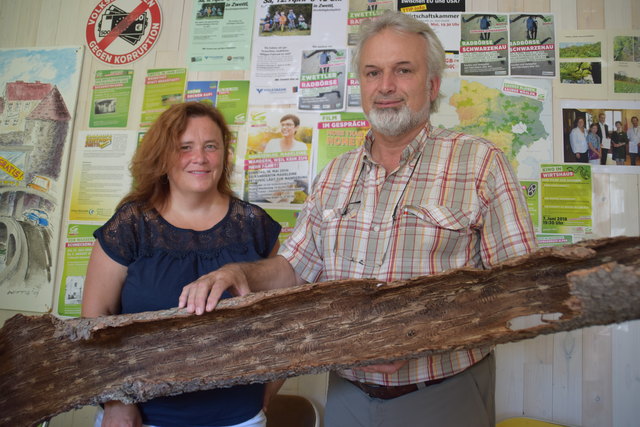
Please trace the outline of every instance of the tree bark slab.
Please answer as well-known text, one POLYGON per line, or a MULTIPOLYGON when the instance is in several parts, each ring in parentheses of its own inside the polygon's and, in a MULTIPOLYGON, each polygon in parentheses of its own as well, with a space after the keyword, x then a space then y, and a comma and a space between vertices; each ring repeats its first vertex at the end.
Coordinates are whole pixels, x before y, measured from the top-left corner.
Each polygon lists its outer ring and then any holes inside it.
POLYGON ((540 335, 590 326, 617 323, 640 318, 640 237, 623 237, 588 241, 560 248, 545 248, 527 256, 514 258, 490 270, 462 269, 390 283, 367 279, 317 283, 222 301, 216 311, 196 317, 178 309, 89 319, 61 320, 51 315, 33 316, 17 315, 7 321, 0 332, 0 426, 32 425, 74 408, 115 400, 131 403, 148 400, 154 397, 253 382, 264 382, 281 378, 521 340, 540 335), (532 315, 545 315, 539 325, 522 329, 513 328, 516 319, 532 315))

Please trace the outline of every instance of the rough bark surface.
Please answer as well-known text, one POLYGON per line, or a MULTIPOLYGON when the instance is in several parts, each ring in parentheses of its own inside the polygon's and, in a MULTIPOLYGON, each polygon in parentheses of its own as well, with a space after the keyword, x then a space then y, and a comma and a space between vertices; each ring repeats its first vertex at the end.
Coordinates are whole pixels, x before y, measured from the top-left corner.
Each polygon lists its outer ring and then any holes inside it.
POLYGON ((8 320, 0 332, 0 426, 33 425, 70 409, 116 399, 129 403, 148 400, 153 397, 252 382, 263 382, 292 376, 525 339, 544 334, 640 318, 640 237, 592 240, 561 248, 548 248, 524 257, 514 258, 491 270, 459 269, 400 282, 384 283, 374 280, 348 280, 312 284, 222 301, 216 311, 198 317, 174 310, 86 319, 61 320, 49 315, 27 317, 20 314, 8 320), (537 314, 553 315, 536 326, 516 330, 510 326, 514 319, 537 314))

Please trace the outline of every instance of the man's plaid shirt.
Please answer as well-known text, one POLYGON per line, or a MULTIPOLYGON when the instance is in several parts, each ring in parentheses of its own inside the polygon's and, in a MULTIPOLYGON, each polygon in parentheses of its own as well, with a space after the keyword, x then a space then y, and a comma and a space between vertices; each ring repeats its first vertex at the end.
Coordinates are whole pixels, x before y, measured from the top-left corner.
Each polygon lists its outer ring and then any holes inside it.
MULTIPOLYGON (((428 126, 403 150, 399 167, 388 175, 382 166, 374 162, 371 157, 372 135, 368 134, 363 146, 336 158, 320 173, 314 185, 314 190, 303 207, 294 230, 279 251, 306 282, 361 278, 374 278, 387 282, 436 273, 459 267, 489 268, 511 257, 528 253, 535 249, 535 234, 520 185, 503 152, 490 142, 476 137, 428 126)), ((482 348, 411 360, 396 373, 391 375, 366 373, 349 369, 340 373, 348 379, 386 385, 402 385, 447 377, 462 371, 487 355, 492 349, 482 348)))

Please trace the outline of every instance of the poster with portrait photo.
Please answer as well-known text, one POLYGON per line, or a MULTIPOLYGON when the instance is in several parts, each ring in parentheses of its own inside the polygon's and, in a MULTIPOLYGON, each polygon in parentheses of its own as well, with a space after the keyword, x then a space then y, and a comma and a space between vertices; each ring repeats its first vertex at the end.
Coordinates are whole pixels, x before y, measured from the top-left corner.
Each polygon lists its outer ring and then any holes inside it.
MULTIPOLYGON (((600 156, 600 160, 591 162, 592 167, 608 167, 608 173, 614 172, 617 168, 626 167, 625 172, 640 173, 640 158, 638 158, 638 143, 640 143, 640 125, 634 126, 640 116, 640 101, 618 101, 606 100, 598 101, 564 100, 560 103, 562 118, 562 150, 556 148, 555 152, 561 151, 564 163, 573 163, 581 161, 575 153, 585 150, 580 134, 582 127, 586 136, 592 124, 598 124, 601 113, 609 133, 610 143, 610 148, 605 152, 606 156, 600 156)), ((593 128, 593 133, 598 133, 597 126, 593 128)), ((600 154, 604 153, 600 145, 600 154)))
POLYGON ((304 114, 293 111, 277 110, 250 110, 244 163, 244 200, 266 206, 287 208, 304 203, 309 193, 309 189, 313 132, 314 125, 317 121, 316 115, 304 114))

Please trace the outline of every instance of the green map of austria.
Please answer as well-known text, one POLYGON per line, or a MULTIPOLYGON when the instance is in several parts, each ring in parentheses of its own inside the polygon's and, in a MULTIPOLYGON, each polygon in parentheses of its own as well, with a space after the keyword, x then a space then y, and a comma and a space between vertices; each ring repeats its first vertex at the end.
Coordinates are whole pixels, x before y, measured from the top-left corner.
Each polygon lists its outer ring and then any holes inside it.
POLYGON ((537 88, 546 94, 545 101, 540 101, 529 96, 508 93, 502 90, 503 79, 499 78, 477 81, 445 78, 443 82, 442 91, 446 97, 441 102, 439 112, 434 115, 433 125, 445 126, 458 131, 482 137, 493 142, 504 151, 516 171, 520 179, 537 179, 539 175, 539 164, 552 162, 551 119, 551 83, 541 79, 519 79, 524 85, 537 88))

